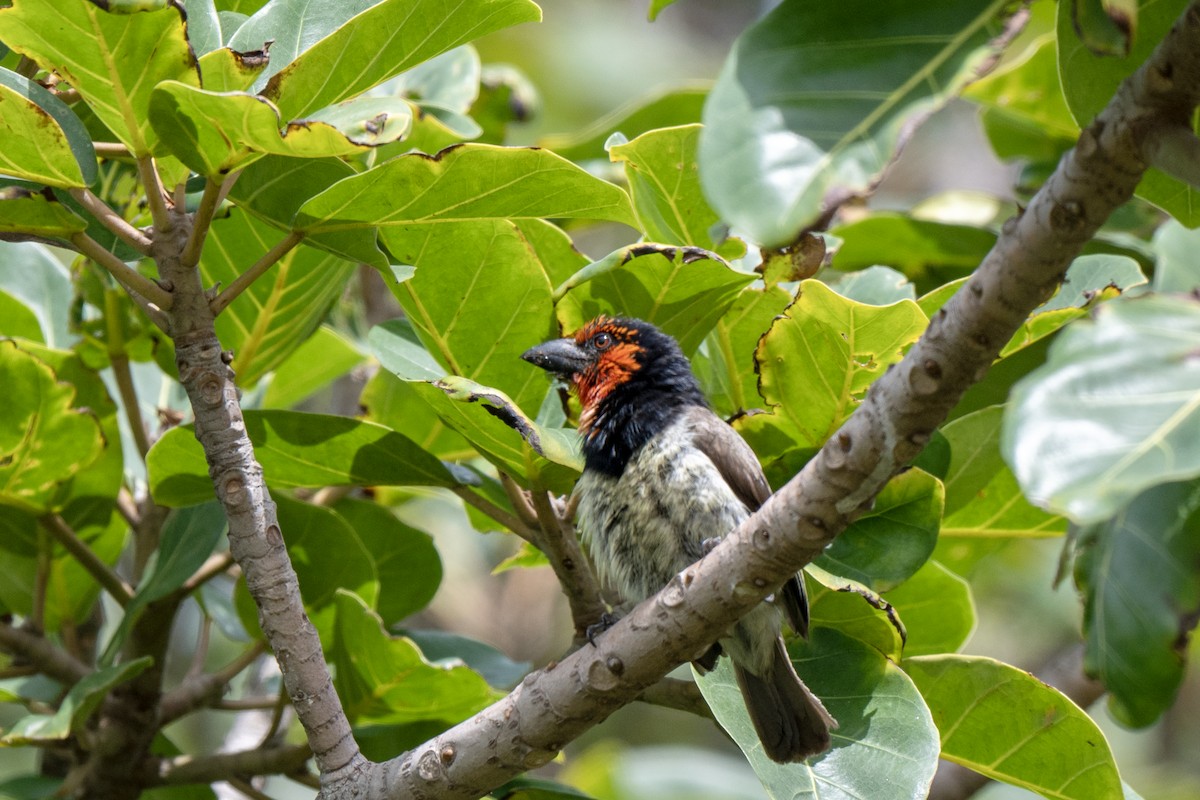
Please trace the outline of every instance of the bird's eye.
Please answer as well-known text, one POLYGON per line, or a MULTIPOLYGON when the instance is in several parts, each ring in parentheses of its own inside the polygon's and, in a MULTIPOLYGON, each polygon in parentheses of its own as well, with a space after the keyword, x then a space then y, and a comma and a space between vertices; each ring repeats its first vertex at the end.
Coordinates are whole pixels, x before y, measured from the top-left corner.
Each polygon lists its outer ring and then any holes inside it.
POLYGON ((599 350, 606 350, 612 343, 612 337, 607 332, 599 332, 592 339, 593 345, 599 350))

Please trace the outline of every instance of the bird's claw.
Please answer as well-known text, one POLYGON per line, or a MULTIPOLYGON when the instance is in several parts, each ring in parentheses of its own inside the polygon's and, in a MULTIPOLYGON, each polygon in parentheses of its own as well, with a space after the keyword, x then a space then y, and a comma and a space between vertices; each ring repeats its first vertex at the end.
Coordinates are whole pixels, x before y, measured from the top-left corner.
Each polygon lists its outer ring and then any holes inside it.
POLYGON ((618 622, 620 618, 612 613, 605 612, 601 616, 598 622, 588 625, 585 631, 586 638, 593 647, 596 646, 595 638, 602 634, 618 622))
POLYGON ((712 537, 706 539, 701 542, 701 550, 702 556, 706 556, 712 552, 720 543, 723 539, 720 537, 712 537))

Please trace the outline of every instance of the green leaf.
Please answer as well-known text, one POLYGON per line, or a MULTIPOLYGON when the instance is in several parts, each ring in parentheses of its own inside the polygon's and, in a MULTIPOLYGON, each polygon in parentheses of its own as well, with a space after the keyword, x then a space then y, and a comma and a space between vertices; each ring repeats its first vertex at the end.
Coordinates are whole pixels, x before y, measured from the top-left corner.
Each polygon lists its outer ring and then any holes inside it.
POLYGON ((22 338, 37 342, 45 342, 36 314, 26 305, 9 293, 0 290, 0 320, 4 321, 0 329, 0 335, 7 337, 22 338))
POLYGON ((583 466, 578 443, 578 434, 573 430, 543 426, 531 419, 503 393, 461 377, 444 375, 442 369, 415 340, 404 321, 394 321, 372 328, 367 340, 381 365, 409 383, 418 397, 430 406, 442 421, 465 438, 480 454, 504 471, 523 482, 536 478, 548 488, 558 491, 569 491, 583 466))
MULTIPOLYGON (((331 305, 340 295, 354 271, 353 264, 302 244, 284 255, 271 269, 271 274, 254 282, 233 301, 215 321, 221 344, 234 352, 233 366, 240 387, 251 388, 268 372, 276 368, 315 331, 331 305)), ((214 220, 199 265, 206 286, 218 283, 228 286, 260 256, 278 243, 282 236, 271 227, 240 210, 233 210, 227 218, 214 220)))
MULTIPOLYGON (((1188 4, 1185 0, 1164 0, 1160 2, 1142 4, 1137 15, 1137 33, 1125 57, 1102 56, 1094 53, 1074 34, 1073 3, 1060 3, 1057 24, 1059 74, 1068 105, 1079 125, 1088 125, 1112 98, 1121 82, 1145 62, 1158 43, 1162 41, 1188 4)), ((1152 167, 1143 178, 1135 193, 1143 199, 1156 205, 1190 228, 1200 225, 1200 199, 1195 188, 1152 167)), ((1189 122, 1195 129, 1194 119, 1189 122)))
POLYGON ((184 0, 183 4, 187 15, 187 35, 189 43, 196 55, 201 57, 221 47, 221 35, 219 18, 215 0, 184 0))
POLYGON ((267 64, 267 58, 259 53, 241 53, 226 47, 214 50, 200 57, 198 62, 201 74, 203 88, 213 92, 238 92, 247 90, 267 64))
POLYGON ((942 430, 951 447, 951 462, 945 478, 946 505, 940 533, 941 537, 1002 537, 1057 536, 1066 532, 1067 522, 1063 517, 1049 514, 1034 506, 1023 496, 1015 478, 1004 462, 1000 450, 1000 434, 1004 411, 1003 406, 992 406, 961 417, 947 424, 942 430))
POLYGON ((38 775, 25 775, 0 781, 0 796, 8 800, 54 800, 59 796, 58 791, 64 781, 59 778, 49 778, 38 775))
POLYGON ((0 420, 0 503, 35 513, 57 509, 56 494, 62 484, 95 461, 103 451, 104 441, 99 422, 85 409, 76 406, 76 391, 72 385, 60 382, 52 368, 11 341, 0 340, 0 381, 9 397, 0 420))
POLYGON ((522 369, 520 354, 531 346, 555 336, 549 271, 518 225, 502 219, 435 225, 416 225, 385 229, 383 239, 390 252, 402 263, 416 266, 415 273, 389 285, 427 349, 442 364, 444 371, 501 390, 527 414, 535 413, 546 393, 546 379, 535 370, 522 369))
POLYGON ((85 231, 88 223, 65 206, 43 193, 37 193, 16 187, 0 189, 0 233, 14 233, 34 236, 68 238, 74 233, 85 231))
POLYGON ((1069 110, 1059 80, 1055 37, 1049 34, 1039 38, 1023 56, 968 87, 964 96, 984 106, 982 118, 985 132, 996 155, 1005 160, 1022 159, 1051 171, 1063 153, 1076 143, 1080 130, 1069 110))
POLYGON ((937 731, 915 687, 900 669, 871 647, 829 628, 816 628, 810 643, 795 641, 788 647, 800 674, 840 724, 833 734, 833 750, 799 764, 778 764, 767 760, 746 714, 728 659, 721 659, 715 671, 695 678, 720 724, 739 743, 772 800, 816 800, 820 798, 869 798, 873 800, 907 800, 925 796, 936 768, 938 753, 937 731))
POLYGON ((1138 14, 1138 0, 1074 0, 1071 4, 1076 31, 1084 45, 1096 55, 1107 56, 1122 56, 1128 54, 1136 33, 1138 14))
POLYGON ((831 260, 833 268, 842 271, 853 271, 876 265, 889 266, 903 273, 918 286, 918 292, 926 292, 950 280, 962 277, 973 271, 995 244, 997 234, 982 228, 917 219, 896 213, 875 213, 859 221, 833 228, 830 233, 843 241, 831 260))
POLYGON ((877 496, 874 508, 851 524, 814 562, 831 573, 857 581, 876 591, 886 591, 899 585, 919 570, 927 561, 936 545, 944 498, 941 481, 915 467, 893 478, 877 496))
POLYGON ((426 661, 411 639, 387 636, 378 616, 355 594, 339 589, 336 598, 336 633, 331 655, 335 670, 335 685, 347 713, 353 719, 395 724, 424 720, 460 721, 500 698, 480 676, 465 666, 439 667, 426 661))
POLYGON ((677 339, 685 354, 691 354, 735 300, 742 289, 754 279, 754 275, 737 271, 706 253, 655 244, 636 244, 621 248, 602 259, 586 266, 555 289, 557 317, 564 330, 574 331, 598 315, 630 316, 651 322, 677 339))
POLYGON ((608 160, 607 144, 614 133, 620 133, 627 139, 633 139, 653 130, 692 124, 700 121, 703 105, 709 89, 707 83, 659 91, 618 108, 577 133, 546 136, 538 142, 539 146, 552 150, 565 158, 578 162, 588 160, 608 160))
POLYGON ((287 408, 294 406, 361 363, 366 357, 349 340, 329 326, 321 325, 276 367, 263 397, 264 407, 287 408))
POLYGON ((437 550, 428 534, 404 524, 388 509, 374 502, 344 497, 331 507, 350 525, 373 560, 379 583, 379 595, 375 608, 385 625, 390 626, 425 607, 435 595, 442 578, 442 564, 437 550))
POLYGON ((869 645, 894 662, 900 661, 904 645, 900 631, 888 618, 885 612, 873 607, 866 598, 873 593, 862 584, 830 573, 818 566, 810 564, 805 567, 805 573, 815 580, 807 582, 810 611, 810 623, 812 627, 836 628, 839 632, 869 645))
POLYGON ((496 565, 491 571, 491 575, 498 575, 509 570, 519 568, 529 568, 545 566, 549 566, 549 561, 545 554, 530 542, 523 542, 515 552, 496 565))
POLYGON ((349 519, 331 509, 276 495, 279 522, 291 562, 296 571, 306 612, 323 635, 322 642, 328 647, 335 624, 335 600, 338 593, 348 590, 370 607, 374 607, 380 591, 379 576, 372 556, 349 519))
POLYGON ((1016 385, 1005 420, 1001 448, 1027 496, 1035 503, 1085 524, 1109 518, 1146 487, 1200 473, 1200 302, 1180 296, 1149 296, 1101 305, 1092 319, 1077 321, 1054 341, 1047 363, 1016 385))
MULTIPOLYGON (((356 174, 354 169, 343 161, 335 158, 309 159, 267 156, 245 167, 230 193, 231 199, 257 217, 285 231, 291 230, 295 213, 306 200, 346 177, 356 174)), ((364 235, 362 229, 308 234, 305 238, 306 243, 355 263, 366 263, 380 269, 386 268, 390 262, 379 249, 373 235, 364 235)))
MULTIPOLYGON (((245 426, 269 485, 283 488, 304 486, 361 485, 455 486, 457 482, 441 462, 401 434, 375 424, 337 416, 275 410, 245 412, 245 426)), ((211 499, 213 491, 203 453, 190 425, 169 430, 152 448, 147 461, 152 496, 161 504, 173 506, 190 505, 211 499)))
POLYGON ((1156 256, 1153 283, 1153 288, 1159 292, 1188 293, 1200 285, 1200 261, 1194 256, 1200 246, 1200 230, 1190 230, 1175 220, 1168 220, 1154 232, 1153 245, 1156 256))
POLYGON ((143 657, 130 662, 97 670, 86 676, 72 687, 53 716, 45 715, 33 715, 18 720, 0 740, 7 745, 22 745, 54 742, 64 740, 74 731, 80 730, 105 699, 114 687, 135 677, 151 665, 154 660, 149 657, 143 657))
POLYGON ((149 114, 156 131, 175 155, 188 166, 199 173, 214 178, 223 176, 262 154, 309 158, 350 155, 404 137, 411 124, 411 108, 405 100, 392 98, 361 98, 310 114, 307 118, 285 121, 270 101, 249 93, 209 91, 175 81, 164 81, 155 88, 150 101, 149 114))
POLYGON ((1200 484, 1195 481, 1157 485, 1143 492, 1113 518, 1083 533, 1075 575, 1085 598, 1084 628, 1086 635, 1085 670, 1102 681, 1110 692, 1109 707, 1117 721, 1132 727, 1144 727, 1155 721, 1173 702, 1183 677, 1188 636, 1200 612, 1200 580, 1193 566, 1200 561, 1200 484))
POLYGON ((343 180, 304 203, 296 214, 295 227, 308 233, 378 226, 382 227, 484 219, 526 219, 556 217, 610 220, 636 226, 627 195, 620 189, 597 178, 548 151, 468 144, 447 149, 433 157, 418 153, 398 157, 363 173, 343 180))
POLYGON ((456 662, 464 663, 487 680, 488 684, 499 689, 509 690, 517 685, 531 669, 530 662, 516 662, 494 647, 478 640, 439 630, 407 630, 403 633, 417 644, 425 658, 432 663, 445 666, 454 666, 456 662))
POLYGON ((715 251, 726 258, 735 258, 745 254, 745 246, 739 240, 714 238, 713 231, 721 220, 705 200, 701 190, 696 159, 696 149, 701 127, 697 124, 650 131, 629 142, 611 147, 610 156, 615 163, 623 163, 641 229, 647 241, 691 245, 715 251))
POLYGON ((83 124, 67 105, 38 84, 10 70, 0 68, 0 102, 4 111, 0 116, 0 137, 6 144, 0 152, 0 172, 51 186, 66 188, 87 186, 93 184, 97 175, 97 164, 91 138, 83 124))
POLYGON ((200 74, 186 38, 182 8, 156 2, 156 8, 135 13, 110 13, 88 0, 17 0, 10 8, 0 9, 0 39, 46 68, 53 68, 80 93, 97 117, 138 157, 157 150, 157 137, 150 125, 148 111, 152 89, 162 80, 176 80, 198 87, 200 74))
POLYGON ((768 248, 789 244, 822 213, 824 199, 831 190, 861 193, 870 189, 903 141, 906 129, 956 95, 991 54, 988 41, 1000 34, 1006 2, 964 2, 936 0, 919 4, 865 0, 836 3, 809 3, 802 0, 787 0, 739 37, 705 105, 700 151, 701 175, 707 195, 725 220, 768 248))
POLYGON ((905 626, 908 635, 904 647, 905 658, 955 652, 964 645, 975 628, 976 616, 969 584, 934 560, 926 562, 915 574, 898 587, 886 593, 885 599, 893 604, 905 626))
POLYGON ((889 267, 872 266, 865 269, 849 273, 841 274, 834 272, 823 273, 819 278, 836 292, 846 298, 869 305, 884 306, 904 300, 916 300, 916 291, 905 275, 889 267))
POLYGON ((386 368, 378 371, 368 382, 359 400, 367 420, 381 424, 413 438, 421 447, 442 459, 455 461, 471 459, 475 452, 464 438, 441 421, 432 407, 421 398, 414 386, 386 368))
POLYGON ((904 659, 903 668, 917 686, 933 714, 942 742, 942 757, 994 779, 1028 789, 1054 800, 1092 800, 1121 797, 1121 783, 1107 742, 1093 721, 1068 698, 1025 672, 990 659, 955 655, 904 659))
POLYGON ((1087 311, 1098 303, 1115 297, 1132 287, 1143 285, 1148 282, 1136 260, 1126 256, 1099 254, 1081 256, 1075 259, 1069 268, 1063 285, 1053 297, 1034 311, 1001 352, 999 358, 1003 358, 1059 329, 1068 322, 1086 315, 1087 311))
POLYGON ((759 340, 774 319, 794 300, 789 292, 777 285, 762 288, 750 287, 743 289, 706 339, 704 347, 692 360, 694 369, 710 401, 721 415, 730 416, 740 411, 762 407, 763 402, 758 392, 758 376, 754 356, 759 340))
POLYGON ((110 666, 124 643, 129 631, 145 610, 148 605, 178 589, 209 557, 228 524, 222 507, 215 500, 201 505, 174 511, 163 526, 159 547, 153 554, 134 596, 126 606, 118 627, 110 639, 100 660, 103 666, 110 666))
MULTIPOLYGON (((271 76, 261 93, 276 104, 285 118, 293 119, 356 95, 428 59, 494 31, 523 22, 538 21, 542 17, 537 6, 527 0, 383 0, 368 7, 308 47, 299 49, 290 64, 271 76)), ((327 8, 313 2, 312 16, 327 13, 327 8)), ((242 38, 243 26, 230 44, 236 48, 242 38)))
POLYGON ((819 447, 861 403, 868 386, 891 364, 899 361, 905 351, 924 331, 928 320, 913 301, 902 301, 886 307, 869 306, 841 297, 817 280, 802 281, 798 298, 774 323, 758 344, 756 359, 759 369, 759 389, 771 413, 740 418, 735 426, 750 438, 765 425, 785 430, 794 447, 819 447))

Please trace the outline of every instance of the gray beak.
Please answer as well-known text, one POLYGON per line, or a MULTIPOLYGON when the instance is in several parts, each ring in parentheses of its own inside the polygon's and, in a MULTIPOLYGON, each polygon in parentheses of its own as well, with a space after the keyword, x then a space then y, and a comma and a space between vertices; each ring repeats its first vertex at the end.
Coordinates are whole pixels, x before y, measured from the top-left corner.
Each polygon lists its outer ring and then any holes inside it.
POLYGON ((520 357, 525 361, 568 380, 574 375, 582 371, 592 363, 591 356, 572 339, 564 338, 549 341, 529 349, 520 357))

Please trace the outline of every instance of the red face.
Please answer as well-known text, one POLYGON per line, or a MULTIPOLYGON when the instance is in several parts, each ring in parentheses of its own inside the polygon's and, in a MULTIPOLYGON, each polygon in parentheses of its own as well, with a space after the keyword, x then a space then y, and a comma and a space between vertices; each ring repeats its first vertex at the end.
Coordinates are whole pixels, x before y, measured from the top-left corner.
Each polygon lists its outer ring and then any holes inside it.
POLYGON ((575 332, 574 341, 582 349, 593 355, 591 362, 583 369, 572 376, 571 381, 578 393, 583 410, 579 427, 585 434, 590 426, 597 406, 613 389, 628 380, 640 367, 636 356, 640 350, 636 331, 602 315, 575 332))

